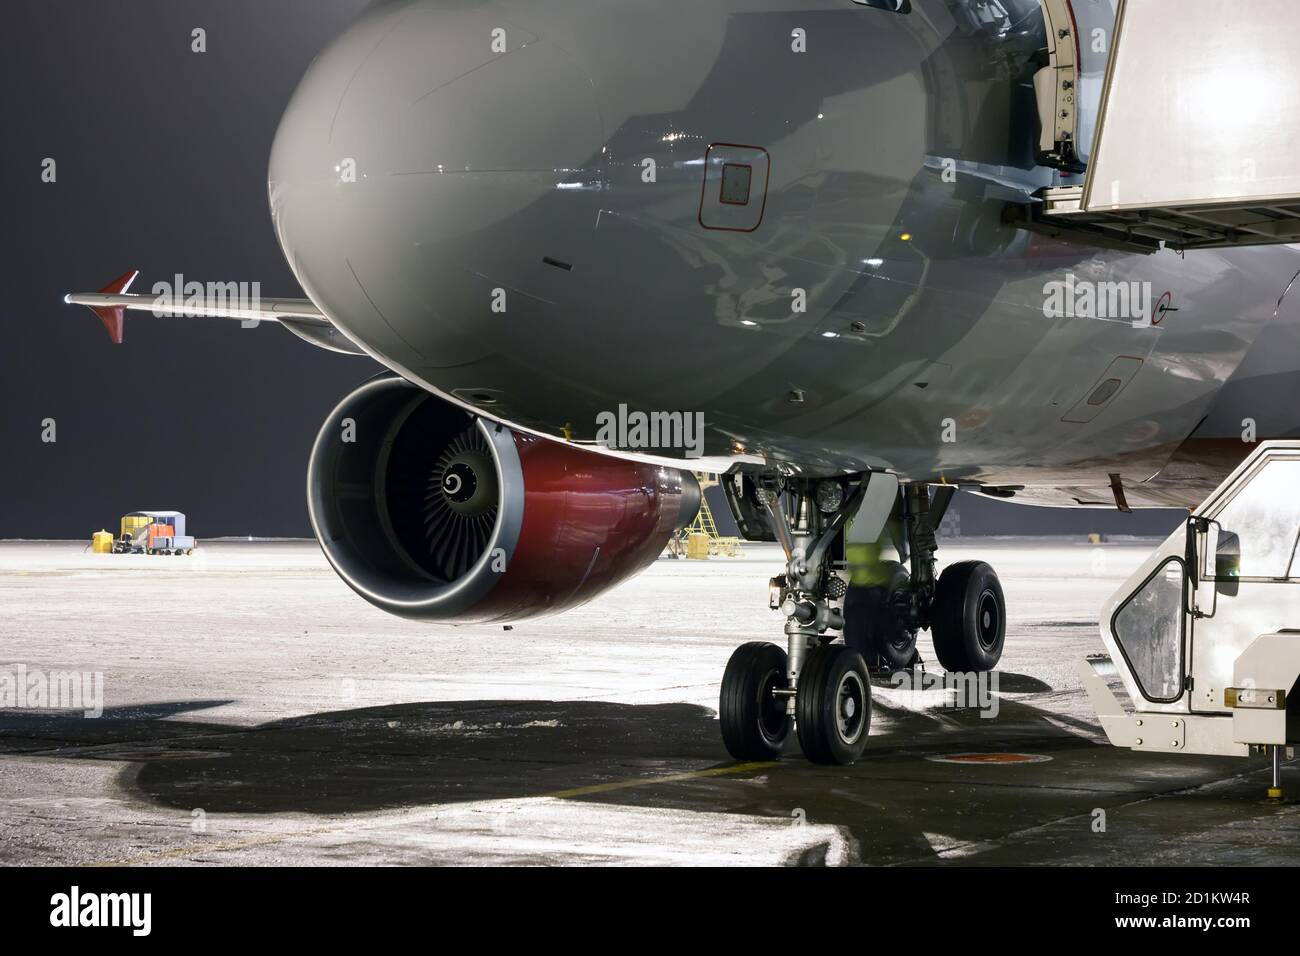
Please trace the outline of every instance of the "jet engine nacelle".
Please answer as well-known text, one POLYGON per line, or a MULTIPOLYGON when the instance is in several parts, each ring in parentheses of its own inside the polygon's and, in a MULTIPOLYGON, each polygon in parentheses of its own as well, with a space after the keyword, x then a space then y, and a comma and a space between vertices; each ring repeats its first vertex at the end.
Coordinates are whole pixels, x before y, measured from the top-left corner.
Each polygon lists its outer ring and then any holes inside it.
POLYGON ((692 520, 700 504, 700 486, 691 473, 626 460, 526 434, 477 417, 393 375, 370 380, 345 398, 324 423, 311 454, 308 478, 309 513, 315 532, 331 565, 358 594, 387 612, 415 619, 455 622, 505 622, 580 605, 646 567, 661 553, 673 531, 692 520))

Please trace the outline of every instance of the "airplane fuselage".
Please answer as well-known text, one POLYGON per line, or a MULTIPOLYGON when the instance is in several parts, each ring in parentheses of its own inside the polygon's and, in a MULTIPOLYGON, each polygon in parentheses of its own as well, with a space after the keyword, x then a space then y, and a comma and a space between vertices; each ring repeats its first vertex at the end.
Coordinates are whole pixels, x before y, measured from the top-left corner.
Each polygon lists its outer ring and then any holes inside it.
POLYGON ((405 0, 377 5, 316 60, 288 107, 271 157, 270 196, 278 237, 303 289, 353 342, 410 380, 497 419, 578 441, 594 441, 602 414, 618 408, 703 413, 707 454, 766 457, 816 474, 889 467, 908 479, 1069 490, 1050 500, 1103 503, 1111 475, 1120 474, 1133 503, 1193 504, 1206 475, 1162 488, 1156 477, 1187 444, 1260 333, 1271 322, 1300 322, 1294 291, 1300 252, 1290 247, 1143 255, 1047 239, 1005 223, 1005 211, 1055 180, 1034 162, 1033 29, 984 32, 962 19, 963 0, 913 0, 906 14, 840 0, 719 0, 703 3, 405 0))

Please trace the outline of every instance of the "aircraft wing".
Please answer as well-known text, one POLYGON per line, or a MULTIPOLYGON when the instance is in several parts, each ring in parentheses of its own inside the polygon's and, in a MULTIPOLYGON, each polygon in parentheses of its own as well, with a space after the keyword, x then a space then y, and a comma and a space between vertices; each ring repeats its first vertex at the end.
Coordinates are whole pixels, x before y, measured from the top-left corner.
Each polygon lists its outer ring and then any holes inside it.
POLYGON ((139 274, 138 269, 124 274, 96 293, 72 293, 63 297, 66 303, 86 306, 100 318, 114 343, 122 344, 124 335, 125 311, 150 311, 158 315, 223 318, 249 322, 269 321, 278 323, 311 344, 339 353, 361 355, 367 354, 343 335, 318 308, 314 303, 307 299, 275 299, 259 298, 253 302, 216 305, 169 300, 165 297, 129 293, 129 288, 139 274))

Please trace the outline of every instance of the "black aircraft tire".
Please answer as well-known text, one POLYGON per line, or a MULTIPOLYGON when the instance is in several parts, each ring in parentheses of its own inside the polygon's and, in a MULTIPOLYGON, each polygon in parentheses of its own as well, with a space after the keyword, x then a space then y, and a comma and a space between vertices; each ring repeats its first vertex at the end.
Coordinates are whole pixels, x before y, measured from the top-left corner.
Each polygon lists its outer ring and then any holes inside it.
POLYGON ((936 588, 931 617, 933 642, 939 663, 948 672, 987 672, 996 669, 1005 642, 1006 610, 1004 595, 998 578, 992 567, 985 562, 969 561, 951 565, 942 572, 936 588))
POLYGON ((733 758, 744 761, 776 759, 779 755, 790 730, 790 720, 786 712, 786 697, 774 697, 771 690, 788 687, 786 652, 778 646, 763 641, 742 645, 731 656, 723 676, 719 701, 719 719, 724 745, 733 758))
POLYGON ((861 653, 870 666, 881 666, 893 671, 908 669, 914 661, 917 635, 915 630, 907 628, 893 609, 892 602, 894 593, 908 588, 910 577, 906 568, 900 562, 887 562, 890 566, 890 583, 886 586, 849 586, 843 608, 845 619, 845 644, 861 653))
POLYGON ((844 645, 828 644, 811 650, 805 658, 799 675, 796 699, 796 726, 801 749, 810 761, 821 764, 851 765, 861 757, 867 744, 871 717, 871 688, 865 660, 857 650, 844 645))

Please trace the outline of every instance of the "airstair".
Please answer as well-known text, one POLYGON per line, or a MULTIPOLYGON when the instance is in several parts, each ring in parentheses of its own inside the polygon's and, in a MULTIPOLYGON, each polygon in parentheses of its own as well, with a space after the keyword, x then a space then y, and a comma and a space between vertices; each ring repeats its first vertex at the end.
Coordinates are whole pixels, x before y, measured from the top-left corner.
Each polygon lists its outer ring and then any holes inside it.
POLYGON ((1050 63, 1035 80, 1042 131, 1040 161, 1069 175, 1084 171, 1084 180, 1042 190, 1025 226, 1061 237, 1149 252, 1165 247, 1182 250, 1300 242, 1300 57, 1295 48, 1300 32, 1300 3, 1295 0, 1120 0, 1109 37, 1094 29, 1082 37, 1078 21, 1087 0, 1040 0, 1048 29, 1050 63), (1077 68, 1083 52, 1100 42, 1109 42, 1109 57, 1094 129, 1081 129, 1080 118, 1086 109, 1077 68))

